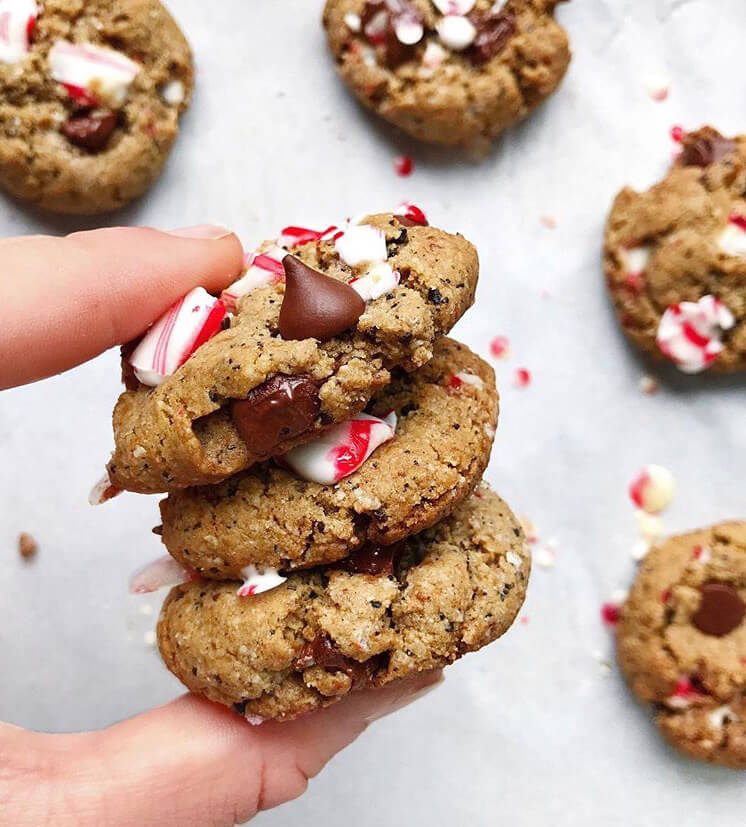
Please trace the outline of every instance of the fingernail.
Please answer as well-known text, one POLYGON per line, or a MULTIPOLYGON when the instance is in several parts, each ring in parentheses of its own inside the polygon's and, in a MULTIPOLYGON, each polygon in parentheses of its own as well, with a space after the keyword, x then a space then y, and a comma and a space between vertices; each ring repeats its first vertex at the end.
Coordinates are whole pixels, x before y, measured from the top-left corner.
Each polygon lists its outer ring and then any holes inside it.
POLYGON ((402 693, 396 696, 382 708, 365 718, 366 725, 392 714, 422 698, 437 688, 444 680, 442 670, 437 670, 421 676, 414 687, 408 685, 402 693))
POLYGON ((185 238, 211 240, 219 240, 233 234, 231 231, 222 226, 210 224, 203 224, 184 228, 180 228, 169 231, 169 235, 185 238))

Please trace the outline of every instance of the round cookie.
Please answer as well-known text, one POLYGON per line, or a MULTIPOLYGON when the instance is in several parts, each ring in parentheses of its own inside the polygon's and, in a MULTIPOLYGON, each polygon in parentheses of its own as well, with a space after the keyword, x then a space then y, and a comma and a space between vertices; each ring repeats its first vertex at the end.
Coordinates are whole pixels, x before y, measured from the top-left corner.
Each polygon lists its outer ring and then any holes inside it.
POLYGON ((342 78, 364 105, 417 139, 444 145, 481 146, 524 118, 556 90, 571 60, 567 35, 552 15, 558 0, 430 0, 327 0, 323 18, 330 48, 342 78))
POLYGON ((683 151, 663 180, 642 194, 626 188, 616 196, 605 231, 604 263, 608 287, 625 335, 646 352, 672 361, 684 372, 695 373, 708 369, 716 371, 737 371, 746 369, 746 171, 746 136, 728 140, 710 127, 683 136, 683 151))
POLYGON ((143 193, 159 175, 178 132, 179 118, 189 104, 193 81, 193 68, 190 47, 170 14, 158 0, 45 0, 37 6, 33 0, 1 0, 0 13, 7 14, 6 38, 0 38, 0 186, 16 197, 46 210, 75 214, 92 214, 120 208, 143 193))
POLYGON ((414 673, 442 667, 500 637, 511 625, 523 601, 530 569, 530 559, 519 524, 504 503, 484 485, 446 520, 378 556, 360 550, 345 565, 293 574, 282 586, 250 599, 236 596, 237 583, 195 582, 175 587, 166 599, 158 625, 158 645, 167 667, 192 691, 234 708, 252 720, 270 718, 285 720, 338 701, 355 688, 380 686, 414 673))
POLYGON ((657 726, 674 746, 693 757, 725 766, 746 769, 746 535, 746 522, 731 522, 668 539, 650 551, 641 564, 637 579, 622 609, 617 631, 618 660, 633 692, 643 702, 655 705, 657 726))
POLYGON ((186 568, 215 579, 241 579, 246 566, 270 567, 284 571, 338 561, 367 542, 388 545, 419 532, 443 518, 476 487, 487 466, 497 422, 498 400, 492 368, 461 344, 444 337, 435 345, 433 360, 413 374, 399 372, 388 387, 374 398, 368 410, 379 417, 394 410, 398 417, 396 437, 382 446, 356 471, 330 486, 307 480, 273 463, 263 463, 216 486, 203 486, 173 493, 161 502, 162 538, 171 555, 186 568))
POLYGON ((362 310, 357 323, 321 342, 319 329, 309 330, 309 338, 289 338, 280 334, 289 314, 294 322, 325 322, 326 307, 307 307, 304 297, 313 304, 319 293, 314 285, 303 289, 294 281, 292 299, 281 280, 242 296, 229 328, 211 338, 157 388, 140 386, 121 395, 114 412, 115 451, 108 468, 111 483, 118 488, 145 493, 170 491, 194 485, 217 483, 258 462, 283 453, 298 444, 312 440, 334 424, 345 421, 364 409, 373 395, 390 382, 392 368, 416 369, 430 361, 435 341, 457 321, 472 303, 478 275, 478 258, 475 248, 463 238, 429 226, 413 225, 406 217, 387 214, 368 217, 341 236, 294 247, 284 269, 312 268, 311 278, 351 294, 362 310), (356 254, 374 255, 353 241, 368 241, 378 235, 386 269, 400 280, 366 304, 347 283, 369 283, 367 259, 352 265, 356 254))

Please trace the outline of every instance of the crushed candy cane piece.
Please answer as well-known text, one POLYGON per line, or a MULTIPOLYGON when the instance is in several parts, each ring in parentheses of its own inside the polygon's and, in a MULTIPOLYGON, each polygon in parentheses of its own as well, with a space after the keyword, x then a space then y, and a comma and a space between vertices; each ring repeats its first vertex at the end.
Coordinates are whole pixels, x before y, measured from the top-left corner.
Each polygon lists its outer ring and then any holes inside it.
POLYGON ((557 557, 555 544, 551 541, 548 541, 547 543, 537 548, 533 555, 536 564, 543 568, 551 568, 555 566, 557 557))
POLYGON ((635 513, 638 531, 642 537, 650 542, 654 542, 662 537, 664 532, 662 522, 659 517, 649 514, 639 508, 635 513))
POLYGON ((629 495, 635 505, 649 514, 657 514, 663 511, 672 501, 675 491, 675 483, 673 475, 669 469, 659 465, 652 464, 644 467, 637 475, 629 486, 629 495))
POLYGON ((513 385, 518 388, 525 388, 529 386, 531 382, 531 374, 526 368, 516 369, 514 374, 513 385))
POLYGON ((698 687, 694 680, 683 676, 678 682, 672 694, 664 702, 669 708, 680 709, 684 709, 688 708, 694 703, 701 700, 707 696, 698 687))
POLYGON ((142 384, 152 387, 158 386, 176 371, 203 344, 218 332, 226 315, 226 308, 222 301, 212 296, 202 287, 194 289, 170 308, 146 333, 129 358, 137 378, 142 384))
POLYGON ((627 591, 622 589, 618 589, 613 592, 608 601, 603 604, 601 608, 601 617, 604 623, 609 626, 615 626, 619 621, 621 614, 621 609, 627 598, 627 591))
POLYGON ((366 302, 374 300, 394 290, 400 282, 401 277, 399 271, 394 271, 389 264, 383 262, 372 267, 366 275, 352 280, 349 284, 361 297, 366 302))
POLYGON ((722 231, 717 240, 718 247, 729 256, 746 256, 746 216, 734 214, 730 218, 727 227, 722 231))
POLYGON ((194 573, 184 568, 169 555, 165 555, 139 569, 130 579, 129 590, 130 594, 144 594, 151 593, 163 588, 181 584, 195 579, 194 573))
POLYGON ((164 84, 160 89, 160 95, 165 102, 171 105, 179 105, 184 101, 185 95, 185 88, 183 82, 179 80, 172 80, 164 84))
POLYGON ((155 631, 151 629, 146 631, 143 636, 143 641, 145 646, 151 648, 156 646, 157 640, 157 636, 155 631))
POLYGON ((241 587, 238 589, 237 594, 240 597, 254 596, 271 590, 279 586, 287 580, 287 577, 280 575, 277 570, 271 567, 258 567, 253 565, 249 565, 240 571, 244 581, 241 587))
POLYGON ((285 227, 281 232, 278 244, 281 247, 291 248, 304 245, 308 243, 331 239, 330 238, 339 231, 337 226, 333 225, 322 231, 318 231, 302 227, 292 226, 285 227))
POLYGON ((368 263, 375 263, 385 261, 387 257, 386 241, 384 233, 379 229, 370 225, 362 224, 351 226, 336 242, 336 250, 344 262, 352 267, 368 263))
POLYGON ((23 59, 30 49, 30 36, 33 31, 38 13, 38 8, 35 0, 0 0, 0 63, 9 64, 16 63, 23 59))
POLYGON ((646 557, 650 549, 650 543, 643 539, 636 542, 632 547, 630 551, 631 557, 637 562, 639 562, 646 557))
POLYGON ((411 175, 414 169, 414 163, 411 157, 407 156, 397 156, 394 160, 395 173, 401 177, 407 177, 411 175))
POLYGON ((641 392, 647 395, 654 395, 659 389, 659 384, 655 377, 649 375, 645 375, 641 377, 638 385, 641 392))
POLYGON ((723 350, 722 333, 733 327, 735 323, 734 315, 716 296, 706 295, 697 302, 685 302, 674 304, 667 308, 662 317, 657 332, 657 343, 662 353, 674 362, 682 372, 693 374, 705 370, 723 350))
POLYGON ((261 288, 284 281, 285 273, 282 261, 287 254, 285 250, 278 246, 274 246, 264 252, 254 253, 247 253, 244 258, 244 271, 242 276, 221 294, 221 300, 229 310, 234 310, 239 298, 261 288))
POLYGON ((451 388, 459 388, 464 385, 468 385, 482 389, 484 386, 484 381, 477 375, 467 372, 460 372, 450 376, 449 384, 451 388))
POLYGON ((428 220, 424 212, 418 207, 412 203, 404 201, 398 204, 393 211, 395 215, 399 215, 404 217, 413 223, 422 226, 428 226, 428 220))
POLYGON ((704 565, 708 564, 712 558, 712 551, 708 546, 696 545, 692 551, 692 557, 700 563, 704 565))
POLYGON ((428 43, 423 54, 422 62, 424 67, 429 70, 435 70, 446 60, 449 54, 447 50, 442 47, 437 41, 431 39, 428 43))
POLYGON ((520 515, 518 519, 526 539, 528 543, 535 543, 538 539, 538 533, 532 520, 527 515, 520 515))
POLYGON ((448 48, 455 51, 461 51, 467 48, 473 43, 477 33, 477 30, 473 23, 466 17, 458 14, 447 14, 438 21, 435 26, 440 41, 448 48))
POLYGON ((359 33, 362 29, 362 23, 360 15, 353 13, 347 13, 344 17, 344 23, 352 33, 359 33))
POLYGON ((647 268, 652 251, 652 249, 648 244, 636 247, 622 248, 620 252, 621 256, 627 276, 634 276, 641 277, 647 268))
POLYGON ((677 143, 681 143, 685 137, 686 133, 683 127, 679 125, 672 126, 670 131, 670 135, 673 141, 677 143))
POLYGON ((507 336, 495 336, 490 343, 490 352, 493 357, 498 358, 505 358, 509 354, 510 344, 509 340, 507 336))
POLYGON ((432 0, 436 8, 444 15, 467 15, 474 7, 477 0, 432 0))
POLYGON ((126 99, 129 86, 140 70, 139 65, 119 52, 88 43, 75 44, 65 40, 57 40, 49 52, 48 58, 53 79, 63 84, 75 97, 75 90, 84 90, 95 99, 121 106, 126 99))
POLYGON ((379 446, 394 438, 396 429, 396 416, 391 414, 384 420, 367 414, 360 414, 350 420, 332 428, 319 439, 293 449, 284 455, 283 460, 303 479, 326 485, 334 484, 359 469, 379 446))
POLYGON ((108 474, 105 474, 92 488, 88 496, 88 501, 90 505, 95 506, 101 505, 119 495, 124 491, 111 484, 108 474))
POLYGON ((649 96, 656 102, 663 102, 669 97, 670 91, 670 77, 663 75, 654 75, 646 79, 644 83, 645 88, 649 96))

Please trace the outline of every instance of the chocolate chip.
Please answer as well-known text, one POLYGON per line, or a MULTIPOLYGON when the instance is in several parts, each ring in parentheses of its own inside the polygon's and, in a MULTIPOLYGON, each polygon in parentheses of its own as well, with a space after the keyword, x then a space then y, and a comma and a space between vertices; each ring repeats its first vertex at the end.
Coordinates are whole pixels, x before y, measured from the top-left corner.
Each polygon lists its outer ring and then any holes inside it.
POLYGON ((341 568, 351 573, 377 576, 384 575, 393 575, 402 552, 402 547, 401 543, 388 546, 379 546, 368 544, 353 553, 339 564, 341 568))
POLYGON ((325 635, 319 635, 312 641, 305 643, 300 653, 293 663, 294 670, 303 671, 314 666, 318 666, 332 670, 340 670, 349 676, 355 689, 364 687, 369 683, 372 676, 379 664, 379 658, 375 657, 363 662, 359 662, 342 654, 331 639, 325 635))
POLYGON ((717 582, 707 582, 700 587, 701 598, 698 610, 692 617, 692 622, 695 627, 705 634, 720 637, 728 634, 738 627, 743 620, 746 613, 746 606, 737 591, 728 584, 717 582))
POLYGON ((473 13, 469 16, 477 31, 473 43, 465 53, 474 64, 480 65, 486 63, 502 51, 510 39, 517 31, 516 19, 510 12, 502 12, 494 13, 490 12, 486 14, 473 13))
POLYGON ((233 422, 252 453, 258 457, 265 458, 271 456, 282 442, 300 435, 311 427, 319 413, 320 403, 317 384, 307 376, 289 376, 278 374, 251 391, 245 400, 235 400, 230 408, 233 422))
POLYGON ((434 288, 430 288, 428 291, 428 300, 430 303, 438 305, 446 304, 450 301, 447 297, 443 297, 438 289, 434 288))
POLYGON ((685 137, 683 142, 684 146, 681 157, 682 165, 689 166, 706 167, 722 159, 737 148, 736 142, 721 135, 714 130, 708 130, 708 134, 702 134, 705 130, 685 137))
POLYGON ((279 327, 282 337, 287 340, 298 340, 310 338, 326 341, 341 333, 354 325, 365 310, 365 302, 355 290, 345 283, 312 269, 294 256, 288 255, 283 260, 286 277, 285 292, 279 318, 279 327))
POLYGON ((92 152, 97 152, 103 149, 107 143, 116 125, 117 117, 114 112, 104 109, 98 109, 87 113, 71 117, 62 126, 62 131, 66 138, 74 145, 92 152))

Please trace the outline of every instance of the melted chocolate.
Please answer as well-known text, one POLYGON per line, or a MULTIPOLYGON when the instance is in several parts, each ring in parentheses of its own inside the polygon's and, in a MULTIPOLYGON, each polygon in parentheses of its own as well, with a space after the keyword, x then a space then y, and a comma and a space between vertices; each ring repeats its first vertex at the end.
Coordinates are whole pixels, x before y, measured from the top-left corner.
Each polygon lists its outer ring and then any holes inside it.
POLYGON ((509 12, 490 13, 484 14, 473 13, 469 16, 477 31, 474 41, 465 53, 473 64, 480 65, 486 63, 501 52, 505 47, 510 39, 517 31, 516 18, 509 12))
POLYGON ((357 661, 342 654, 327 635, 317 637, 312 641, 306 643, 293 664, 294 671, 302 671, 314 666, 319 666, 334 671, 343 671, 352 681, 353 689, 359 689, 368 685, 373 675, 380 664, 380 657, 376 656, 364 662, 357 661))
POLYGON ((378 576, 383 575, 394 575, 397 566, 402 553, 402 544, 398 543, 390 546, 379 546, 368 543, 337 565, 350 573, 378 576))
POLYGON ((424 23, 424 18, 419 9, 407 0, 368 0, 363 8, 361 19, 364 34, 371 43, 382 46, 386 66, 391 69, 395 69, 400 65, 415 56, 417 44, 403 44, 396 35, 395 22, 398 17, 405 17, 408 21, 424 23), (386 25, 381 35, 373 38, 369 37, 366 30, 371 21, 380 14, 386 14, 386 25))
POLYGON ((62 132, 70 143, 92 152, 98 152, 105 147, 116 125, 117 117, 113 111, 105 110, 96 110, 71 117, 62 126, 62 132))

